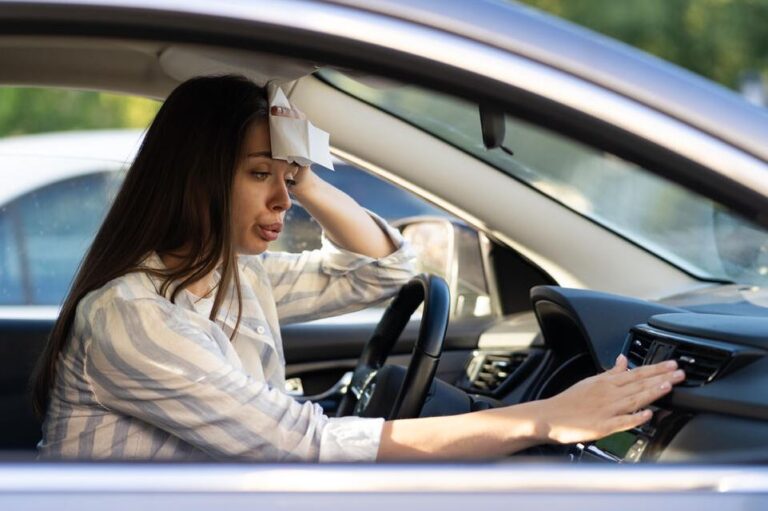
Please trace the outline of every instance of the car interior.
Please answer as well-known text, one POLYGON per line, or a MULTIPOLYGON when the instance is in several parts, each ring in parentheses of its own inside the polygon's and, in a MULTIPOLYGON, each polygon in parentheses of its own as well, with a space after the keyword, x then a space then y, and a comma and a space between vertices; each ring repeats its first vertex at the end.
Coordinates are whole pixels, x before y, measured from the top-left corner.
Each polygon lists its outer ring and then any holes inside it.
MULTIPOLYGON (((35 86, 108 91, 162 100, 178 83, 197 75, 237 73, 262 84, 276 80, 313 123, 330 134, 334 156, 412 193, 452 215, 408 217, 396 224, 419 251, 419 268, 443 278, 447 286, 425 279, 403 291, 384 314, 358 321, 335 319, 282 326, 288 378, 297 399, 319 401, 327 412, 391 416, 415 390, 426 402, 409 413, 423 416, 457 413, 550 397, 583 378, 611 368, 619 352, 627 355, 633 367, 674 358, 687 373, 686 381, 653 407, 656 413, 650 424, 585 445, 546 446, 525 453, 563 461, 602 462, 726 462, 762 460, 768 437, 768 357, 768 298, 758 285, 699 270, 676 255, 659 251, 580 205, 577 184, 567 189, 524 175, 531 170, 516 162, 532 139, 520 131, 518 121, 571 141, 575 137, 571 125, 560 130, 556 115, 535 105, 518 111, 508 105, 486 105, 467 88, 448 89, 422 81, 407 83, 408 76, 388 76, 338 63, 305 58, 293 48, 280 52, 271 47, 256 50, 190 42, 117 37, 0 36, 0 64, 3 86, 35 86), (415 120, 376 101, 409 86, 475 106, 477 115, 464 120, 480 141, 466 142, 441 135, 441 120, 427 116, 415 120), (367 396, 360 378, 389 371, 367 396), (373 342, 387 345, 388 358, 365 359, 373 342), (354 391, 357 403, 348 402, 354 391)), ((33 453, 40 434, 39 420, 32 415, 28 390, 29 375, 54 321, 17 314, 10 308, 0 316, 0 449, 33 453)), ((577 143, 594 147, 605 168, 620 160, 648 169, 653 159, 622 152, 621 144, 585 138, 577 143)), ((767 246, 760 237, 755 257, 763 257, 767 246)), ((766 236, 763 227, 748 224, 760 236, 766 236)))

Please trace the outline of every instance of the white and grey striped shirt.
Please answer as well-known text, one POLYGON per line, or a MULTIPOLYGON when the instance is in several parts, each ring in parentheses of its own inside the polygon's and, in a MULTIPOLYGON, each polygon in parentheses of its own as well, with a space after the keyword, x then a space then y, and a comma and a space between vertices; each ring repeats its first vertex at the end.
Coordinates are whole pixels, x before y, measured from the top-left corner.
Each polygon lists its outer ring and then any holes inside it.
MULTIPOLYGON (((299 403, 284 393, 284 359, 279 323, 297 322, 354 311, 393 295, 413 275, 411 251, 398 232, 373 214, 399 248, 395 253, 377 260, 340 249, 324 237, 322 249, 298 254, 274 253, 239 257, 244 307, 238 333, 231 342, 229 338, 236 321, 237 305, 234 297, 222 307, 215 322, 209 321, 204 302, 195 303, 196 297, 187 291, 180 292, 175 305, 157 293, 160 281, 141 271, 125 275, 86 295, 79 304, 69 342, 59 357, 56 377, 43 427, 43 438, 38 446, 41 457, 92 459, 241 459, 271 461, 371 461, 376 457, 384 419, 328 418, 316 403, 299 403)), ((162 267, 160 258, 154 253, 147 258, 145 266, 162 267)))

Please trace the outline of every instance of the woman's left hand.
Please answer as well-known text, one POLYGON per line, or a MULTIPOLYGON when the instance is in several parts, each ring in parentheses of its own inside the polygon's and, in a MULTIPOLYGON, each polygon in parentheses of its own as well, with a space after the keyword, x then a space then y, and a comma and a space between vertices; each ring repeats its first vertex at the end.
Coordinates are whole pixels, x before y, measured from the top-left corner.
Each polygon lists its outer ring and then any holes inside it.
MULTIPOLYGON (((314 174, 309 167, 300 167, 294 178, 296 183, 291 189, 291 194, 322 227, 327 237, 342 248, 358 254, 379 259, 392 253, 398 249, 387 233, 372 219, 370 215, 349 196, 314 174)), ((276 106, 271 107, 271 115, 306 119, 303 113, 293 105, 289 108, 276 106)))
MULTIPOLYGON (((309 166, 298 166, 298 170, 294 177, 295 185, 291 188, 291 192, 300 202, 302 196, 305 195, 306 191, 313 186, 317 177, 309 166)), ((272 106, 269 113, 274 116, 279 116, 300 119, 307 119, 306 115, 301 110, 294 106, 290 108, 278 106, 272 106)))

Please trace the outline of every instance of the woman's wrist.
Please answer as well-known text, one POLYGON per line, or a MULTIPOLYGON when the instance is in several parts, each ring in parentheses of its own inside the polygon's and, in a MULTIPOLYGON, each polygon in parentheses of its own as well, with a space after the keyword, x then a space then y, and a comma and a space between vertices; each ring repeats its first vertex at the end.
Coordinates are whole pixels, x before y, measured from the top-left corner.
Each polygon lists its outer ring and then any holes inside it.
POLYGON ((318 193, 323 182, 309 167, 301 169, 300 178, 291 190, 291 194, 303 205, 306 203, 310 203, 318 193))
POLYGON ((539 444, 552 442, 548 436, 548 429, 546 421, 542 420, 542 416, 546 411, 544 401, 535 401, 507 407, 489 409, 477 413, 488 414, 483 419, 486 424, 496 424, 499 429, 499 434, 505 453, 513 453, 539 444))
POLYGON ((532 436, 536 444, 558 443, 557 439, 553 437, 552 416, 553 418, 553 407, 558 406, 549 398, 530 402, 525 404, 528 408, 527 413, 531 414, 532 422, 532 436))

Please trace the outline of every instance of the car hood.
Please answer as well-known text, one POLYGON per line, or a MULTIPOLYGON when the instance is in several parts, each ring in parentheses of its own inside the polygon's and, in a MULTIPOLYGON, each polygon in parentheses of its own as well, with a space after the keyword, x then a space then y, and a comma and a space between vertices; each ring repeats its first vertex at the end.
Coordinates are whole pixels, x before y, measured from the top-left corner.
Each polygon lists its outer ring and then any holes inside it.
POLYGON ((681 308, 694 312, 712 314, 727 314, 731 315, 768 317, 768 289, 759 287, 733 284, 708 287, 667 297, 659 302, 666 305, 681 308))

